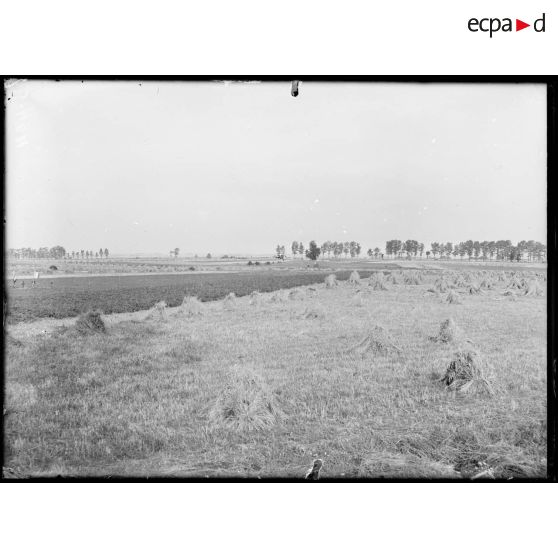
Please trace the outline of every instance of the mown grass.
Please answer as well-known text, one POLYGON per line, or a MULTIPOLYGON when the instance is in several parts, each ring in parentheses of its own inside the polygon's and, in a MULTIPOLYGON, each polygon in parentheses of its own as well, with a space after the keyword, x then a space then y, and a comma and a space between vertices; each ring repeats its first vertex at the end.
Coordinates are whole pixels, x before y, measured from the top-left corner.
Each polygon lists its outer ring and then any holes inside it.
POLYGON ((71 328, 6 346, 5 464, 23 475, 302 476, 315 457, 324 459, 323 477, 382 476, 392 477, 445 476, 444 470, 469 477, 483 461, 501 478, 546 475, 546 319, 544 298, 521 298, 515 303, 506 302, 497 291, 463 298, 463 305, 449 305, 425 294, 425 285, 396 285, 385 291, 365 292, 358 306, 351 302, 356 289, 345 284, 333 289, 318 288, 313 299, 272 301, 268 293, 258 305, 249 305, 249 297, 239 298, 234 308, 225 308, 221 302, 207 302, 203 315, 189 316, 179 312, 170 313, 167 321, 130 321, 111 326, 105 334, 81 336, 71 328), (431 342, 442 321, 451 317, 494 368, 499 389, 494 395, 449 393, 439 381, 458 346, 431 342), (211 420, 232 375, 246 371, 256 374, 280 412, 260 428, 231 428, 227 421, 211 420), (348 350, 369 334, 375 324, 384 327, 402 353, 354 355, 348 350), (319 303, 326 316, 316 319, 306 317, 306 309, 319 303))

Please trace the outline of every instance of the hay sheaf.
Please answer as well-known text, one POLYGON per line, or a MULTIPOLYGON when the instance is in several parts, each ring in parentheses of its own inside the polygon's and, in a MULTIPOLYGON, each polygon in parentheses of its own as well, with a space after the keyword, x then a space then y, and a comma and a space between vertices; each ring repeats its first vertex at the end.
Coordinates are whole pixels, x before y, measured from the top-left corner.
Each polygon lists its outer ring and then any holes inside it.
POLYGON ((377 355, 381 355, 385 356, 393 352, 400 354, 402 353, 402 349, 395 345, 392 339, 386 330, 381 326, 376 325, 372 328, 371 332, 367 335, 356 345, 350 348, 348 352, 352 354, 363 355, 370 353, 377 355))
POLYGON ((388 287, 386 285, 386 280, 384 274, 381 272, 377 272, 372 274, 369 278, 368 285, 374 290, 388 290, 388 287))
POLYGON ((336 278, 335 274, 331 274, 327 276, 326 276, 324 281, 325 283, 326 288, 333 288, 337 286, 338 284, 337 278, 336 278))
POLYGON ((466 286, 466 292, 467 292, 471 295, 479 295, 483 293, 483 292, 479 285, 475 282, 472 283, 466 286))
POLYGON ((84 335, 102 333, 106 333, 106 328, 101 316, 101 312, 92 310, 80 315, 76 321, 75 325, 75 329, 79 334, 84 335))
POLYGON ((238 366, 231 370, 226 379, 225 386, 209 412, 209 421, 213 427, 224 427, 243 432, 250 431, 266 430, 281 422, 284 416, 273 394, 262 377, 252 370, 241 370, 238 366))
POLYGON ((507 289, 523 289, 525 286, 525 281, 521 279, 516 276, 512 277, 512 278, 507 286, 507 289))
POLYGON ((254 306, 259 306, 263 297, 259 291, 254 291, 250 294, 249 299, 249 305, 254 306))
POLYGON ((166 321, 167 319, 167 312, 166 314, 167 303, 164 301, 160 301, 155 304, 150 310, 145 319, 147 320, 166 321))
POLYGON ((440 326, 439 332, 436 336, 430 337, 430 341, 441 343, 458 343, 462 341, 464 336, 463 332, 455 322, 452 317, 442 322, 440 326))
POLYGON ((447 295, 447 296, 445 300, 448 304, 462 304, 460 297, 458 293, 452 290, 450 290, 447 295))
POLYGON ((348 282, 353 285, 357 285, 361 283, 361 279, 359 274, 358 271, 354 270, 350 275, 348 282))
POLYGON ((444 376, 439 380, 445 385, 447 389, 463 392, 474 392, 485 391, 490 394, 494 394, 494 387, 491 380, 493 373, 492 368, 482 355, 478 351, 470 350, 461 350, 456 352, 452 360, 447 367, 444 376))
POLYGON ((366 455, 358 469, 357 476, 363 477, 380 478, 420 478, 425 479, 448 478, 461 478, 461 475, 452 466, 437 462, 411 454, 394 454, 384 451, 377 451, 366 455))
POLYGON ((421 275, 416 271, 408 271, 403 273, 403 280, 404 284, 409 285, 419 285, 421 284, 423 279, 421 275))
POLYGON ((237 305, 237 298, 235 293, 231 291, 223 300, 223 307, 228 310, 234 309, 237 305))
POLYGON ((535 280, 527 283, 527 284, 524 290, 524 296, 533 297, 542 296, 544 295, 544 291, 540 285, 537 280, 535 280))
POLYGON ((185 296, 181 306, 179 312, 185 315, 190 316, 195 316, 204 314, 205 309, 202 302, 196 297, 192 296, 185 296))
POLYGON ((450 291, 450 287, 448 282, 445 277, 440 277, 435 280, 434 284, 434 288, 436 292, 443 293, 450 291))

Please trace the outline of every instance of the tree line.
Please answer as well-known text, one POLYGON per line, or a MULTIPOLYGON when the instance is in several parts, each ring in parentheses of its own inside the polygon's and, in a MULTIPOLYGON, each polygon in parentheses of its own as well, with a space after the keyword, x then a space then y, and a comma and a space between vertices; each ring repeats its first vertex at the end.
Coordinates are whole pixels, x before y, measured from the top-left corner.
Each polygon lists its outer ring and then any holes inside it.
POLYGON ((546 259, 547 248, 545 244, 532 240, 522 240, 515 245, 509 240, 487 241, 478 241, 469 240, 453 244, 449 242, 444 243, 434 242, 431 245, 431 250, 426 253, 427 257, 430 255, 441 258, 460 257, 461 259, 465 257, 479 259, 520 261, 524 260, 531 261, 541 261, 546 259))
MULTIPOLYGON (((344 254, 346 258, 347 256, 354 257, 360 255, 362 248, 359 242, 353 241, 348 241, 340 242, 327 240, 319 248, 316 242, 312 240, 307 250, 302 242, 292 241, 291 250, 294 258, 298 254, 302 256, 306 256, 310 259, 316 259, 320 254, 329 257, 333 254, 334 257, 337 258, 344 254), (319 253, 316 257, 317 249, 319 249, 319 253)), ((284 245, 281 250, 284 257, 284 245)))
POLYGON ((96 252, 89 250, 67 251, 63 246, 55 246, 51 248, 43 247, 37 249, 29 248, 9 249, 8 252, 9 256, 18 259, 76 259, 109 258, 109 252, 108 248, 101 248, 96 252))
MULTIPOLYGON (((378 247, 368 249, 366 253, 368 257, 377 259, 386 256, 394 258, 413 258, 426 256, 426 258, 461 258, 491 260, 529 261, 542 261, 546 259, 547 247, 540 242, 532 240, 522 240, 515 245, 509 240, 487 241, 477 241, 469 240, 457 243, 448 242, 444 243, 436 242, 431 243, 430 250, 426 250, 424 244, 412 239, 404 241, 395 239, 386 241, 385 253, 378 247)), ((333 257, 337 258, 343 255, 347 257, 358 257, 361 252, 361 244, 355 241, 333 242, 328 240, 319 247, 315 241, 311 241, 309 247, 305 250, 304 243, 294 240, 291 245, 291 250, 293 257, 299 256, 314 260, 321 256, 333 257)), ((285 259, 285 247, 277 244, 276 251, 277 258, 285 259)))

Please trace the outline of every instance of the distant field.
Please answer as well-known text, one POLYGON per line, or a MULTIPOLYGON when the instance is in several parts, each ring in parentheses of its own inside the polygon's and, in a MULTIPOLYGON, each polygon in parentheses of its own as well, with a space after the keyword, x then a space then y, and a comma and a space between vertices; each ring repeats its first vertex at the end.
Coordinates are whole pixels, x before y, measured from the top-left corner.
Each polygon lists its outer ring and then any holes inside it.
MULTIPOLYGON (((76 316, 88 309, 99 309, 106 314, 118 312, 132 312, 149 308, 159 301, 164 300, 170 306, 180 305, 185 296, 196 296, 203 301, 217 300, 232 292, 239 296, 247 295, 256 290, 264 292, 310 284, 323 281, 328 272, 302 271, 292 272, 287 271, 279 272, 260 272, 212 273, 189 275, 137 275, 110 277, 57 278, 51 281, 48 277, 40 279, 37 288, 32 288, 28 279, 25 288, 17 287, 8 287, 8 323, 15 323, 42 318, 60 318, 76 316)), ((350 271, 338 273, 339 278, 347 279, 350 271)))
POLYGON ((203 301, 218 300, 233 291, 238 297, 256 291, 266 292, 321 282, 328 273, 335 272, 339 279, 346 280, 352 270, 358 270, 364 278, 374 271, 382 270, 388 272, 403 269, 421 269, 431 276, 443 270, 517 270, 531 272, 545 272, 545 266, 539 265, 496 263, 443 262, 423 261, 373 261, 361 259, 341 259, 320 261, 317 267, 305 260, 292 260, 275 264, 249 267, 244 263, 235 262, 236 267, 229 267, 230 271, 224 271, 218 266, 212 266, 214 272, 208 271, 197 273, 148 273, 141 275, 136 271, 117 276, 108 275, 69 277, 62 275, 40 277, 36 288, 31 288, 31 280, 27 277, 23 288, 21 278, 13 288, 8 273, 8 323, 31 321, 40 318, 62 318, 76 316, 89 309, 101 309, 105 314, 146 310, 162 299, 171 307, 181 304, 184 296, 197 296, 203 301))

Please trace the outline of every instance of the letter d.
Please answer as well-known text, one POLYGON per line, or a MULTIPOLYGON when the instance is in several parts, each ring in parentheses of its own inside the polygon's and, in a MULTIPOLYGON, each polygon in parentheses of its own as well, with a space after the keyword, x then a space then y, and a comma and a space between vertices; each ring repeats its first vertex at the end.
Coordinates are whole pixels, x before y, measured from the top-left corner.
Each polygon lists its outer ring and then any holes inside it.
POLYGON ((542 18, 535 20, 533 27, 536 32, 545 32, 545 13, 543 13, 542 18), (541 28, 538 27, 539 22, 542 22, 542 24, 541 28))

